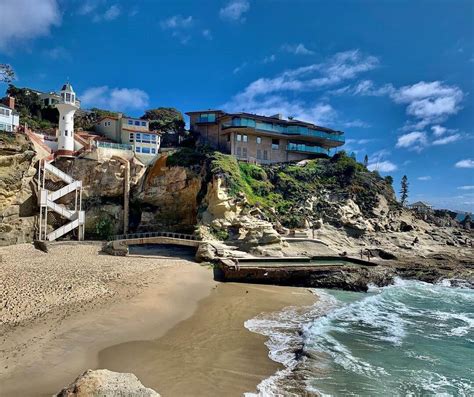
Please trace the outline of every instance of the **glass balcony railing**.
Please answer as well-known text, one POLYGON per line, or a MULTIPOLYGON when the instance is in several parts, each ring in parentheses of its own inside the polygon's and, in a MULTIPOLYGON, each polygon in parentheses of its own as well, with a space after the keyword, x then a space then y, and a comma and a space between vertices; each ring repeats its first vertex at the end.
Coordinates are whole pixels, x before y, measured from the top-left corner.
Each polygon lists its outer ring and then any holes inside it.
POLYGON ((311 146, 303 144, 290 143, 286 146, 288 151, 293 151, 311 153, 324 154, 328 154, 330 150, 317 146, 311 146))
POLYGON ((128 144, 121 144, 106 142, 97 141, 97 147, 104 148, 120 150, 133 150, 133 146, 128 144))
POLYGON ((238 127, 244 127, 253 128, 257 130, 267 131, 277 133, 288 135, 302 135, 320 138, 343 143, 345 142, 344 135, 333 134, 299 125, 284 125, 273 123, 260 122, 249 118, 234 118, 231 122, 223 123, 223 128, 238 127))

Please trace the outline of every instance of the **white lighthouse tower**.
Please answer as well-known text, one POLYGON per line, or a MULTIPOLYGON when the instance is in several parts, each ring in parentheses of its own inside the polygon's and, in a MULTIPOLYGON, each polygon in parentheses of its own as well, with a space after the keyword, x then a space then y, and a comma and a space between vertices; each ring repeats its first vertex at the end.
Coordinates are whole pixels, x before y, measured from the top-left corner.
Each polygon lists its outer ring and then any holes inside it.
POLYGON ((74 114, 79 108, 76 101, 76 95, 68 81, 61 89, 59 102, 55 105, 59 112, 59 128, 57 140, 58 144, 56 155, 59 156, 71 156, 74 152, 74 114))

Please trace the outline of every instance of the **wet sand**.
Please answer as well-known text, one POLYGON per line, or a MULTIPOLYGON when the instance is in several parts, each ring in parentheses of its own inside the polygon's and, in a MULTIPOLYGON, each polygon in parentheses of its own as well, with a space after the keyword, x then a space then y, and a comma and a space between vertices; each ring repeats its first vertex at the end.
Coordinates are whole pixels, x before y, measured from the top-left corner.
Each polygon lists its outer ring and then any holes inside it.
POLYGON ((284 367, 268 359, 268 350, 265 345, 266 337, 248 331, 244 326, 245 321, 263 312, 267 313, 277 311, 289 306, 311 305, 317 299, 309 290, 301 288, 228 283, 217 285, 209 296, 202 300, 194 314, 174 327, 162 337, 154 340, 145 340, 129 342, 110 347, 101 351, 99 355, 99 366, 121 372, 134 372, 146 386, 153 388, 165 397, 192 396, 241 396, 245 392, 254 392, 258 383, 284 367))
MULTIPOLYGON (((152 258, 144 255, 124 258, 98 255, 98 244, 57 244, 47 256, 26 245, 0 249, 3 259, 0 267, 3 288, 2 299, 7 303, 0 313, 0 396, 50 396, 71 382, 86 369, 103 368, 136 374, 145 386, 154 388, 164 396, 232 396, 255 390, 258 383, 281 367, 269 359, 264 337, 244 329, 244 322, 263 312, 276 311, 290 305, 309 305, 316 299, 307 289, 239 284, 220 284, 212 280, 212 270, 188 260, 164 256, 152 258)), ((141 253, 151 254, 148 249, 141 253)))

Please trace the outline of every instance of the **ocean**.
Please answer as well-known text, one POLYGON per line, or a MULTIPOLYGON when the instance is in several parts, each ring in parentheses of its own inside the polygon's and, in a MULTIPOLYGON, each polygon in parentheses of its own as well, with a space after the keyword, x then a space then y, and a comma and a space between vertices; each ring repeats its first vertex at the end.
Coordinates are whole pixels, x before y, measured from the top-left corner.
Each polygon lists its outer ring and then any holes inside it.
POLYGON ((474 396, 474 290, 460 287, 451 287, 448 282, 434 285, 416 281, 397 280, 394 285, 381 288, 371 288, 367 294, 341 291, 314 290, 320 298, 314 306, 303 308, 288 308, 281 312, 259 316, 246 322, 245 326, 250 330, 267 336, 271 359, 283 364, 285 368, 258 385, 258 396, 474 396))

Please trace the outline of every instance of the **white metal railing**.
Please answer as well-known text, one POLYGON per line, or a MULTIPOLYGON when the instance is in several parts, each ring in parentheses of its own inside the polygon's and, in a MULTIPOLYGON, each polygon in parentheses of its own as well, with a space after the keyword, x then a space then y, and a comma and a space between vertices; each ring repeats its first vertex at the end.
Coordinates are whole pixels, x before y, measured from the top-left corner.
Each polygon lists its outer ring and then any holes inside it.
POLYGON ((72 177, 51 164, 49 161, 43 161, 38 171, 39 201, 40 206, 38 239, 53 241, 76 228, 79 228, 78 236, 81 241, 84 237, 85 212, 81 211, 82 197, 82 182, 74 180, 72 177), (66 219, 72 221, 47 234, 48 224, 48 210, 56 213, 66 219), (46 174, 49 172, 67 184, 67 185, 57 190, 51 192, 46 187, 46 174), (73 205, 75 209, 67 209, 64 205, 56 203, 55 200, 75 192, 73 205))

